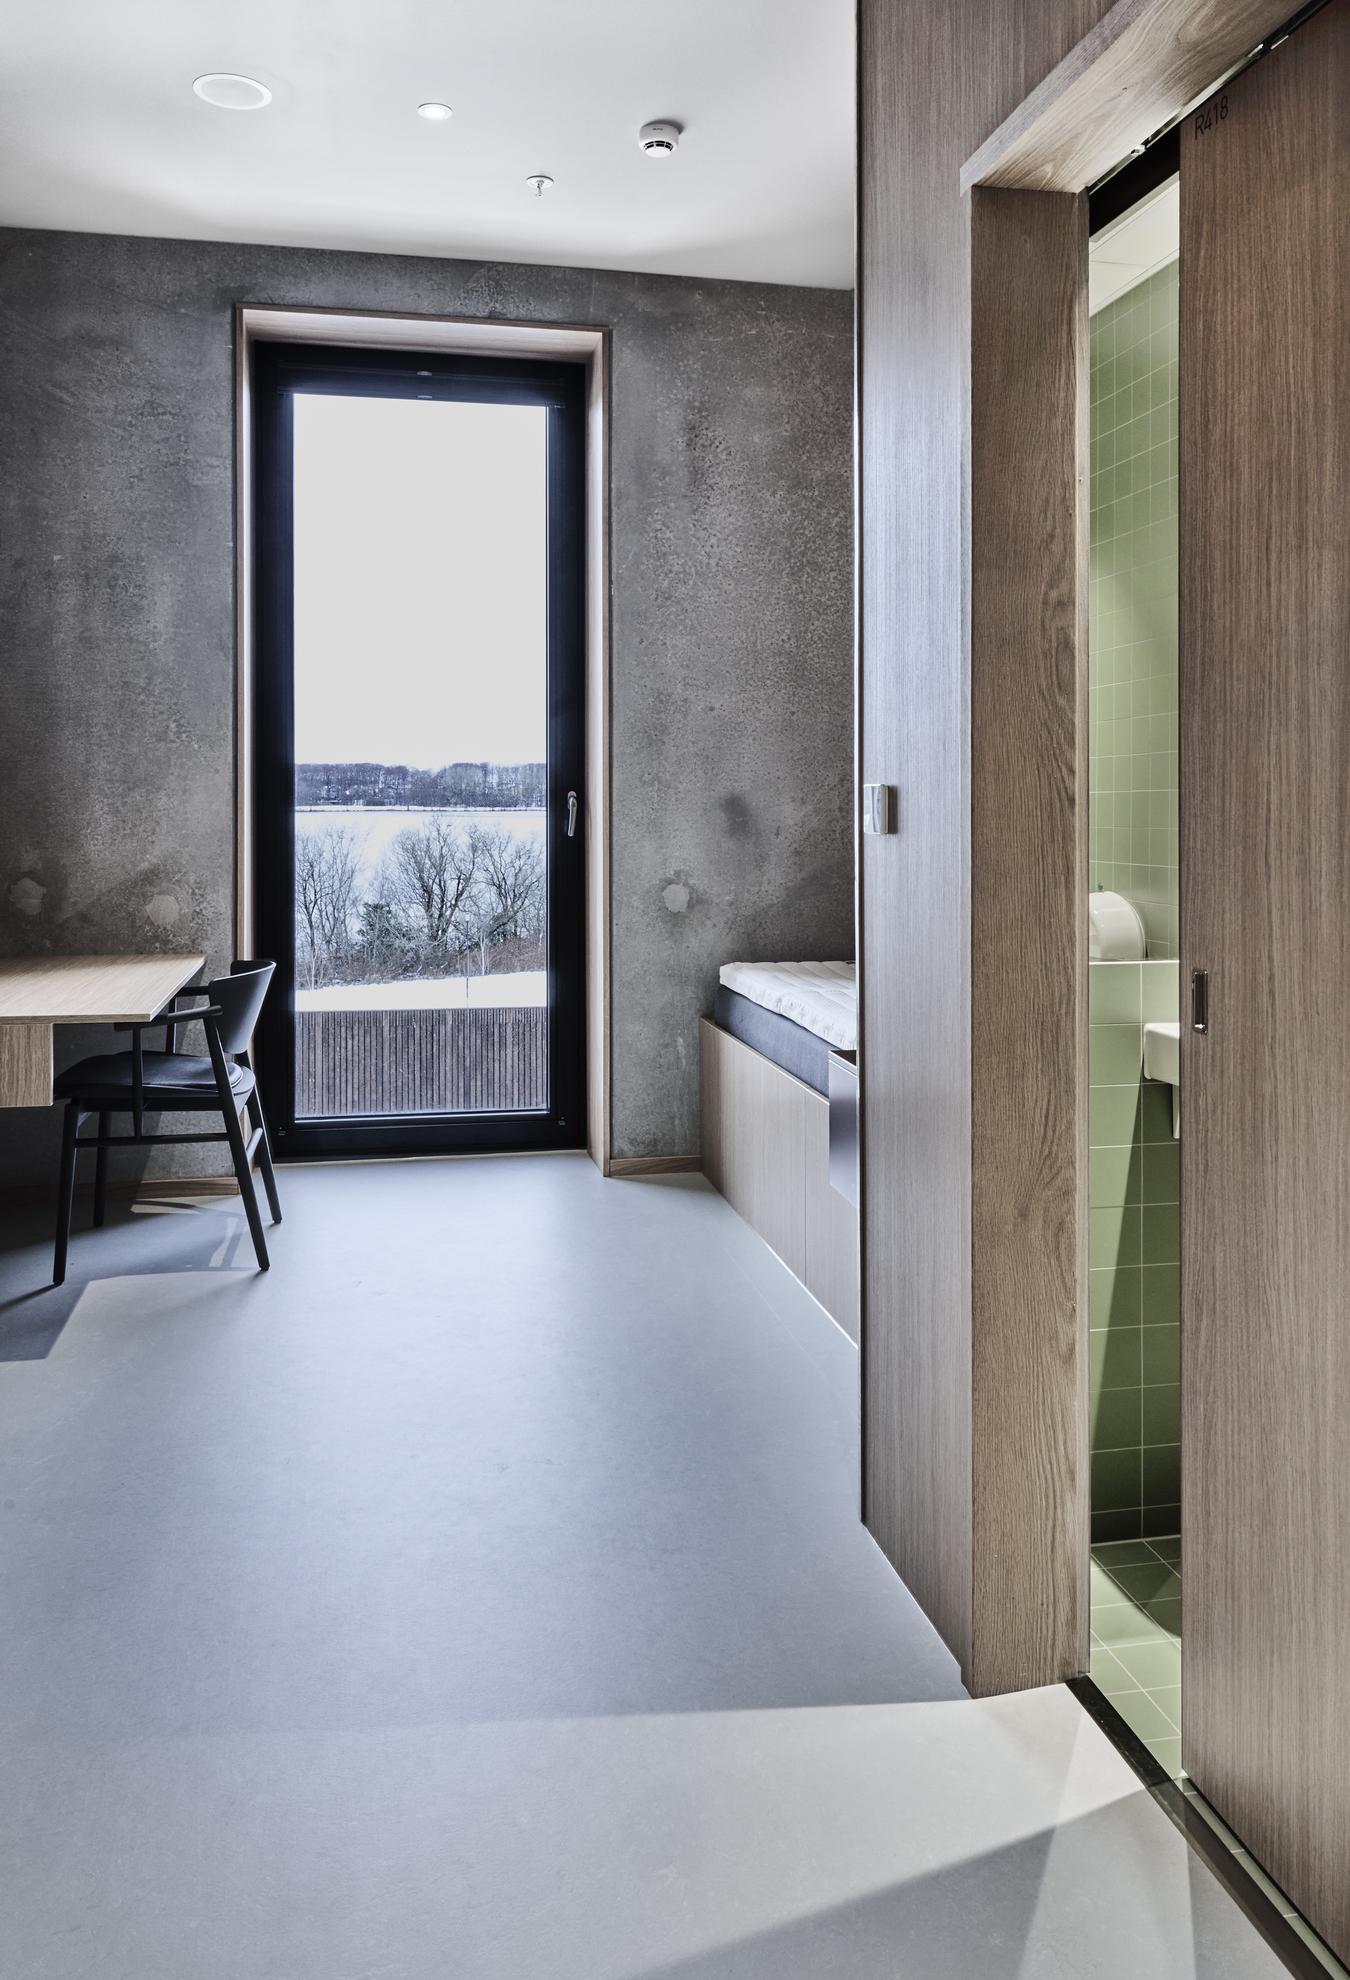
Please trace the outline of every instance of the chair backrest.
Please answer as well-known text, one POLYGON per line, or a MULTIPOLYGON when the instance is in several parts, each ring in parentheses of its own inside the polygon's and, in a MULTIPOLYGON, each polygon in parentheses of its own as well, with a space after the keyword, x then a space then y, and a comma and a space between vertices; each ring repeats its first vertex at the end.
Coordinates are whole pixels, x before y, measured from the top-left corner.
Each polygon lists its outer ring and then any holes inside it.
POLYGON ((236 1055, 247 1050, 276 966, 271 961, 234 961, 229 976, 212 980, 207 987, 211 1002, 221 1010, 221 1016, 216 1022, 221 1045, 227 1054, 236 1055))

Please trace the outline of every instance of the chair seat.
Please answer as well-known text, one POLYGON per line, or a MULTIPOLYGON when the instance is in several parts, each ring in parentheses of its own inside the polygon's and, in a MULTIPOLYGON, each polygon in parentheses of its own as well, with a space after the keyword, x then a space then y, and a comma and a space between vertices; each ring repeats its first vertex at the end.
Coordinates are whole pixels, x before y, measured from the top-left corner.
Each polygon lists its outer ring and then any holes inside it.
MULTIPOLYGON (((148 1111, 189 1110, 219 1106, 219 1096, 211 1060, 206 1056, 146 1051, 143 1056, 144 1102, 148 1111)), ((57 1098, 130 1111, 132 1106, 133 1060, 129 1051, 85 1058, 61 1073, 53 1085, 57 1098)), ((231 1088, 240 1102, 252 1093, 255 1083, 252 1071, 227 1059, 231 1088)))

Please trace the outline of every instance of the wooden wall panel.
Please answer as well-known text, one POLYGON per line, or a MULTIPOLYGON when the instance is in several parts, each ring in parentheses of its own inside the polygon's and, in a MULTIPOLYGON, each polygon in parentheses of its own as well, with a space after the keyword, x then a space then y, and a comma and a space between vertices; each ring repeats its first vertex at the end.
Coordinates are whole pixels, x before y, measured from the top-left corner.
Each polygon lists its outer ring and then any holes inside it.
POLYGON ((1087 214, 1084 196, 975 189, 971 205, 970 503, 972 1300, 973 1631, 968 1681, 977 1692, 1013 1690, 1087 1669, 1089 1518, 1087 1408, 1087 691, 1088 409, 1087 214))
POLYGON ((1350 1183, 1350 921, 1350 559, 1350 108, 1350 0, 1337 0, 1226 90, 1218 113, 1183 129, 1181 154, 1181 937, 1183 986, 1197 967, 1210 974, 1208 1032, 1182 1031, 1183 1761, 1200 1788, 1343 1959, 1350 1958, 1350 1183))
POLYGON ((863 1064, 864 1510, 869 1527, 975 1682, 970 1205, 971 1145, 969 686, 963 658, 962 565, 963 354, 968 320, 968 237, 960 183, 963 163, 1107 10, 1095 0, 861 0, 859 20, 859 202, 861 779, 899 786, 899 832, 861 841, 860 968, 863 1064))
POLYGON ((50 1024, 0 1023, 0 1108, 49 1107, 53 1097, 53 1033, 50 1024))

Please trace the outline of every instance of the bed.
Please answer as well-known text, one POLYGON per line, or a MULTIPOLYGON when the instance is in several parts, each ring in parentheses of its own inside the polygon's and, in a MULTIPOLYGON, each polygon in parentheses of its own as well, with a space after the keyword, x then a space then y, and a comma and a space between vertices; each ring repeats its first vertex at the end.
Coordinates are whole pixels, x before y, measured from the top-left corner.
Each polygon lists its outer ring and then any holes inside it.
POLYGON ((851 1337, 857 1340, 858 1262, 856 1191, 857 1034, 854 966, 843 962, 729 963, 722 968, 711 1017, 701 1021, 703 1166, 710 1180, 851 1337))
POLYGON ((828 1065, 831 1051, 856 1052, 857 1036, 855 970, 849 962, 733 964, 723 965, 714 1003, 714 1023, 823 1095, 828 1095, 828 1065))

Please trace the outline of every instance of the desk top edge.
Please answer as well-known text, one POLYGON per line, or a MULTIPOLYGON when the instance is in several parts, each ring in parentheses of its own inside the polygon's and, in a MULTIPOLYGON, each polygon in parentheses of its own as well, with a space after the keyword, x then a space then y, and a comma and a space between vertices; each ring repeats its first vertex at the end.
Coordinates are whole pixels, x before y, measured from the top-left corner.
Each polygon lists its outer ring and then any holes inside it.
POLYGON ((39 955, 0 958, 0 1023, 67 1023, 147 1022, 205 965, 205 956, 199 953, 141 954, 39 955))

